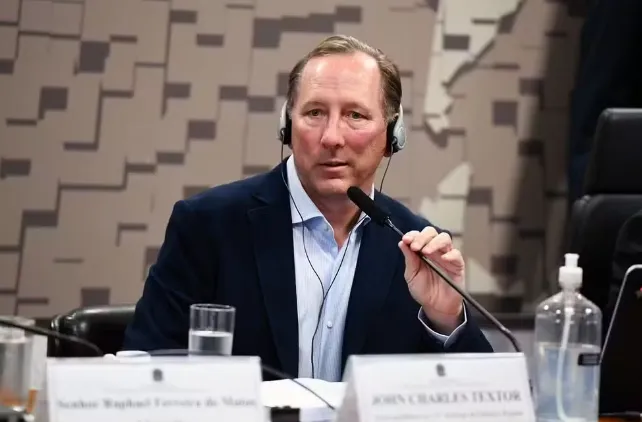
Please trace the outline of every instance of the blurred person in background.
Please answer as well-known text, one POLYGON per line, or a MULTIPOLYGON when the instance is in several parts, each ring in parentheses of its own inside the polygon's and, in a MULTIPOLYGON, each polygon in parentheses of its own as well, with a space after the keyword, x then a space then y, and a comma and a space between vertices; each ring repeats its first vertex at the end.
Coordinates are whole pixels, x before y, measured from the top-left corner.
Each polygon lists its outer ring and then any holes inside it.
POLYGON ((584 0, 590 2, 589 11, 582 30, 578 67, 571 102, 568 165, 567 169, 569 196, 569 205, 582 196, 586 170, 593 142, 593 138, 599 116, 606 108, 642 108, 642 0, 584 0))

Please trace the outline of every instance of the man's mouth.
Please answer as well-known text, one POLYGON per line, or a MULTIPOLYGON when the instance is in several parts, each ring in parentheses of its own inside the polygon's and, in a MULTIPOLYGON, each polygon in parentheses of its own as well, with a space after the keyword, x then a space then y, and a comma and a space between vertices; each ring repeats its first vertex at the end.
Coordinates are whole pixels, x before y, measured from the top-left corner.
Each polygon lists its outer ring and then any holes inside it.
POLYGON ((341 167, 347 165, 347 163, 342 161, 330 161, 322 163, 323 166, 328 167, 341 167))

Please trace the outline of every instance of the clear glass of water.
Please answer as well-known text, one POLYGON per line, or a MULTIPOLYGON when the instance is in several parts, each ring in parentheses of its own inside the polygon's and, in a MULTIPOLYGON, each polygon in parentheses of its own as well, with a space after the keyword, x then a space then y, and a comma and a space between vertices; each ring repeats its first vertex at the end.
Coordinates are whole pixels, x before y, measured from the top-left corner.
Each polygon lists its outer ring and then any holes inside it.
MULTIPOLYGON (((30 379, 32 340, 32 336, 20 329, 3 326, 0 326, 0 404, 19 411, 26 411, 29 406, 30 398, 30 379)), ((35 320, 18 316, 0 316, 0 319, 28 326, 35 326, 35 320)))
POLYGON ((189 353, 196 355, 207 355, 230 356, 232 351, 233 337, 235 323, 235 308, 231 306, 218 304, 193 304, 190 308, 189 353))

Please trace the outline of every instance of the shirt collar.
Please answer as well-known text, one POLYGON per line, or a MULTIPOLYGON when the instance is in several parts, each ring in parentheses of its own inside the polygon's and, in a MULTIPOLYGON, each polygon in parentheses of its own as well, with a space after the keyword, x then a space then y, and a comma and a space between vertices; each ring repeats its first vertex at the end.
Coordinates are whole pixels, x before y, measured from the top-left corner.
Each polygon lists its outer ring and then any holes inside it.
MULTIPOLYGON (((290 204, 292 223, 296 224, 316 218, 325 218, 307 194, 302 185, 295 167, 293 155, 289 156, 286 164, 287 172, 287 177, 290 194, 290 204)), ((359 222, 357 226, 367 224, 371 218, 362 212, 359 217, 359 222)), ((373 183, 369 197, 374 200, 375 188, 373 183)))

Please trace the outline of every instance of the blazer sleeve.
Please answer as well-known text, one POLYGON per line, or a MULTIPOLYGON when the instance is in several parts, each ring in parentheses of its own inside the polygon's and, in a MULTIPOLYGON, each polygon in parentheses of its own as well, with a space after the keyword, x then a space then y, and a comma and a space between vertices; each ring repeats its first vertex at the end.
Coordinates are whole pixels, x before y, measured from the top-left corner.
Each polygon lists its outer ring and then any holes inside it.
POLYGON ((151 267, 145 283, 142 295, 136 306, 133 320, 129 325, 124 336, 123 350, 135 350, 186 349, 188 344, 189 316, 189 308, 192 303, 212 301, 214 297, 215 285, 214 271, 215 263, 215 254, 211 245, 207 240, 206 229, 199 224, 198 214, 192 211, 187 201, 178 201, 174 206, 166 228, 165 237, 156 261, 151 267))
POLYGON ((633 265, 638 264, 642 264, 642 211, 641 211, 629 218, 621 228, 616 241, 612 263, 612 268, 608 299, 605 314, 605 321, 610 321, 624 277, 628 269, 633 265))
MULTIPOLYGON (((492 346, 483 333, 475 320, 472 316, 468 305, 464 305, 465 319, 465 323, 461 324, 452 335, 448 337, 446 341, 438 338, 433 334, 427 330, 424 339, 424 343, 421 352, 428 352, 437 350, 443 353, 491 353, 494 351, 492 346)), ((424 314, 422 322, 425 326, 427 319, 424 314)))

